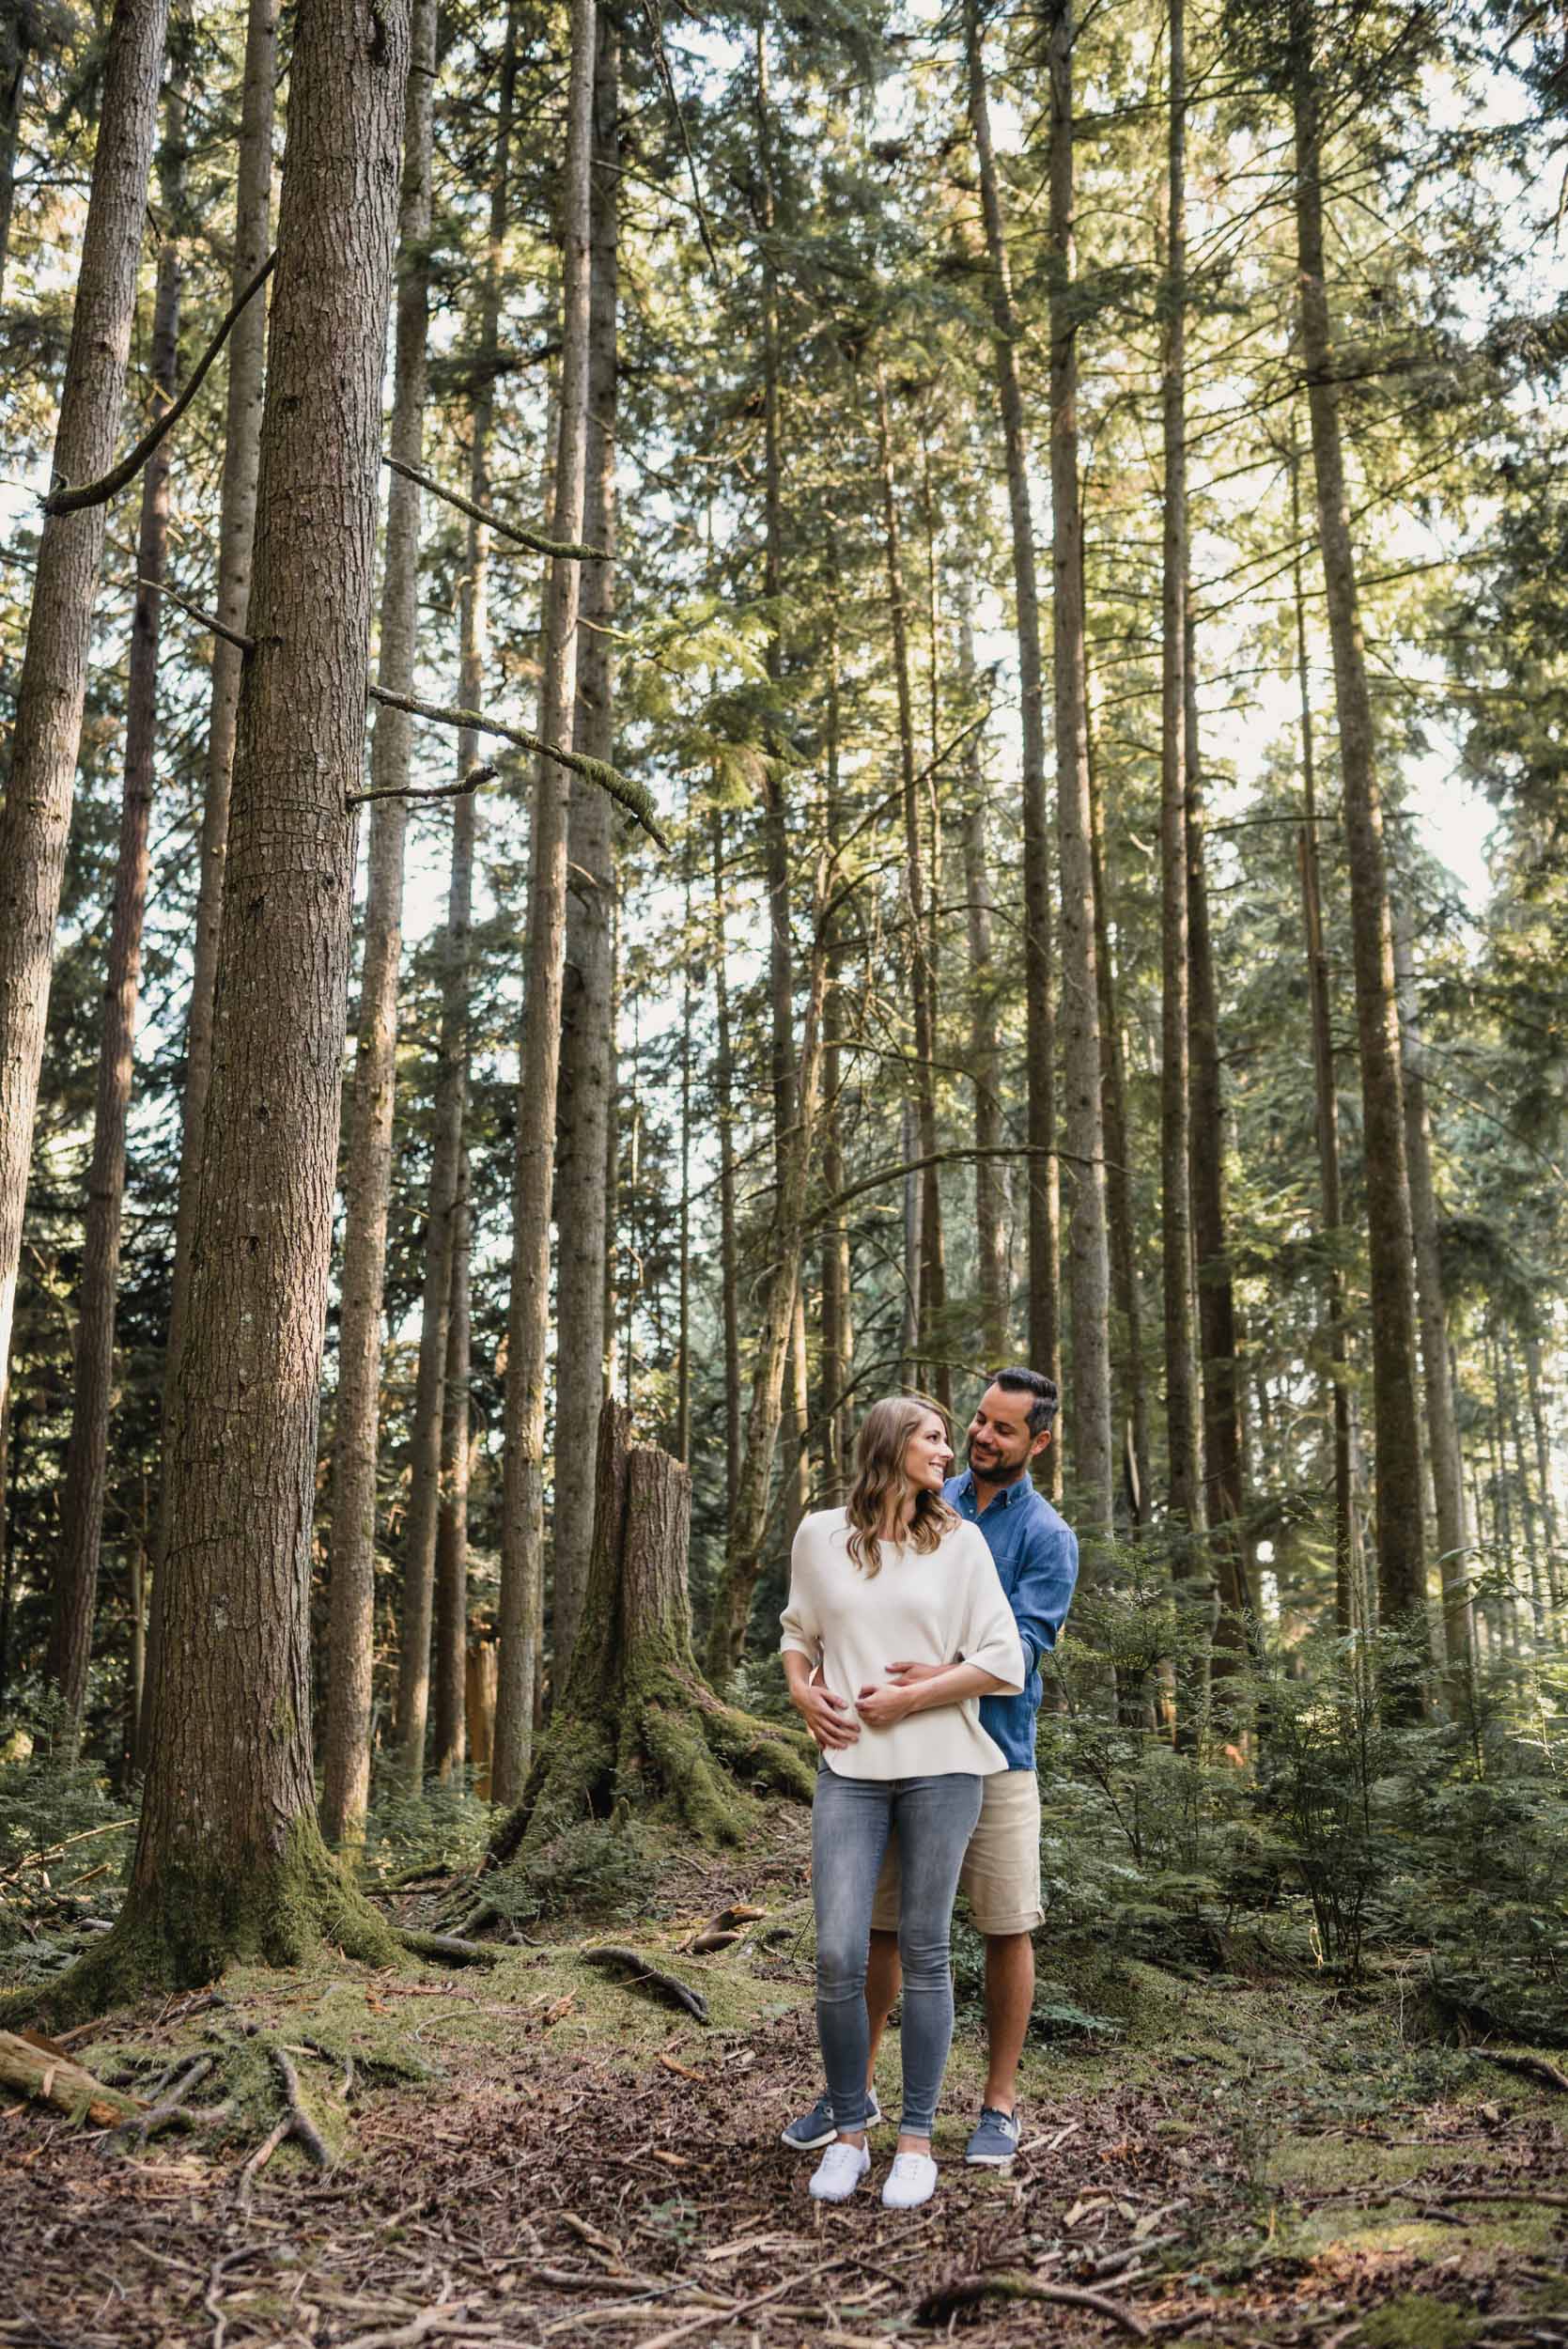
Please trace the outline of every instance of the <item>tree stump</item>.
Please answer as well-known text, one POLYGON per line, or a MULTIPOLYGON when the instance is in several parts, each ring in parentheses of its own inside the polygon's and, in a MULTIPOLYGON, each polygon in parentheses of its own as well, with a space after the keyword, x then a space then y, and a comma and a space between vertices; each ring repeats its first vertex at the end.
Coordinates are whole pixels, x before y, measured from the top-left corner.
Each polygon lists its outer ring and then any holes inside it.
POLYGON ((814 1758, 802 1735, 724 1704, 703 1676, 694 1657, 687 1579, 691 1486, 687 1470, 658 1448, 631 1447, 629 1413, 613 1401, 603 1405, 598 1430, 593 1544, 582 1621, 564 1688, 521 1798, 494 1839, 491 1864, 528 1859, 568 1825, 645 1812, 670 1816, 706 1843, 739 1841, 754 1814, 746 1782, 810 1800, 815 1779, 814 1758))

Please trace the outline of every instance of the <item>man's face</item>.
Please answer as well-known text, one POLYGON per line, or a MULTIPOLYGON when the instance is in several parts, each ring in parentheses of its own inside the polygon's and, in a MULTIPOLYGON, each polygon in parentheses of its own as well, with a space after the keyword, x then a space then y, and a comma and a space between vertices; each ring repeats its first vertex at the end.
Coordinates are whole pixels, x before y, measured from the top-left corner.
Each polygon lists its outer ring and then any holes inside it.
POLYGON ((968 1460, 973 1472, 985 1482, 1000 1484, 1011 1482, 1026 1470, 1030 1460, 1049 1444, 1049 1429, 1032 1437, 1028 1420, 1033 1399, 1028 1392, 1014 1392, 992 1383, 983 1394, 967 1431, 968 1460))

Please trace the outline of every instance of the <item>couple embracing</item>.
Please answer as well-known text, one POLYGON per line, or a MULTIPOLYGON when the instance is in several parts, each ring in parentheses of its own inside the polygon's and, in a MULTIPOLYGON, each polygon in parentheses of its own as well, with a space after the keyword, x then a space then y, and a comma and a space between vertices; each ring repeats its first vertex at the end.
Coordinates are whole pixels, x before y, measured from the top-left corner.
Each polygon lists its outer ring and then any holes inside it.
POLYGON ((980 2120, 966 2151, 970 2164, 1004 2167, 1017 2146, 1017 2074, 1034 1992, 1032 1932, 1040 1921, 1040 1808, 1033 1755, 1041 1659, 1062 1628, 1077 1577, 1077 1540, 1031 1480, 1031 1464, 1048 1445, 1059 1401, 1053 1380, 1027 1369, 994 1374, 967 1430, 968 1469, 956 1477, 945 1414, 922 1397, 896 1396, 875 1404, 859 1431, 855 1477, 846 1507, 807 1516, 795 1541, 782 1648, 789 1691, 822 1752, 812 1817, 817 2019, 827 2087, 816 2107, 785 2128, 783 2142, 800 2152, 826 2148, 809 2189, 819 2201, 847 2201, 871 2169, 866 2129, 882 2120, 872 2079, 877 2045, 903 1979, 903 2102, 896 2153, 881 2196, 886 2207, 908 2208, 928 2201, 938 2182, 930 2139, 954 2024, 949 1927, 960 1884, 986 1945, 987 2079, 980 2120))

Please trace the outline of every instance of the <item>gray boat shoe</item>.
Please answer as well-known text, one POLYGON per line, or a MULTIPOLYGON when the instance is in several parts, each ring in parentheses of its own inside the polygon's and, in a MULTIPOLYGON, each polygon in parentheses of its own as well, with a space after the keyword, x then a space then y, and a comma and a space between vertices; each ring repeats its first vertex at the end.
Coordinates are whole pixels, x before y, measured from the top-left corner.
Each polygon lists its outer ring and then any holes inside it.
MULTIPOLYGON (((824 2092, 810 2110, 791 2121, 782 2133, 780 2141, 792 2150, 802 2153, 815 2151, 831 2142, 838 2133, 828 2093, 824 2092)), ((868 2094, 868 2106, 863 2124, 867 2128, 880 2124, 883 2116, 874 2089, 868 2094)))
POLYGON ((1020 2117, 1017 2111, 1007 2113, 987 2106, 983 2108, 978 2125, 969 2139, 965 2155, 966 2163, 971 2166, 1004 2167, 1011 2163, 1017 2152, 1020 2133, 1020 2117))

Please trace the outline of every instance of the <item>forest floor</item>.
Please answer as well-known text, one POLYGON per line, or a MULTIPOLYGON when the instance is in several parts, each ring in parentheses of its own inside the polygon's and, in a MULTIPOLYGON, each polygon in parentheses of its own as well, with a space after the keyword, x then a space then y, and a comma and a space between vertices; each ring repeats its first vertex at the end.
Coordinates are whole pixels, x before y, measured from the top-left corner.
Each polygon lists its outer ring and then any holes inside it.
MULTIPOLYGON (((563 1919, 490 1968, 235 1971, 211 1997, 151 2003, 73 2037, 70 2056, 104 2078, 210 2051, 242 2083, 244 2049, 283 2045, 334 2163, 313 2168, 292 2142, 246 2174, 279 2105, 259 2057, 226 2123, 132 2142, 22 2103, 0 2114, 0 2341, 63 2349, 333 2344, 350 2349, 535 2344, 576 2335, 598 2349, 784 2349, 826 2341, 862 2349, 960 2337, 981 2349, 1138 2339, 1336 2349, 1500 2349, 1568 2341, 1568 2096, 1497 2063, 1497 2050, 1453 2048, 1414 2035, 1416 1966, 1349 1991, 1250 1964, 1208 1976, 1042 1947, 1043 2002, 1078 2010, 1077 2035, 1032 2046, 1025 2061, 1023 2145, 1010 2175, 964 2170, 961 2150, 983 2074, 978 2014, 967 1999, 938 2139, 941 2187, 924 2211, 886 2214, 870 2189, 846 2208, 816 2207, 778 2130, 816 2091, 805 1819, 781 1806, 743 1857, 674 1857, 638 1906, 598 1937, 563 1919), (583 1948, 627 1942, 704 1992, 706 2026, 582 1961, 583 1948), (767 1911, 739 1944, 705 1958, 678 1947, 713 1911, 738 1901, 767 1911)), ((404 1921, 429 1923, 440 1901, 433 1890, 401 1896, 404 1921)), ((896 2041, 883 2054, 883 2104, 896 2111, 896 2041)), ((890 2129, 874 2138, 873 2188, 893 2143, 890 2129)))

